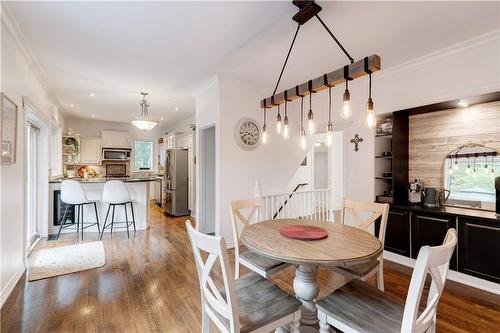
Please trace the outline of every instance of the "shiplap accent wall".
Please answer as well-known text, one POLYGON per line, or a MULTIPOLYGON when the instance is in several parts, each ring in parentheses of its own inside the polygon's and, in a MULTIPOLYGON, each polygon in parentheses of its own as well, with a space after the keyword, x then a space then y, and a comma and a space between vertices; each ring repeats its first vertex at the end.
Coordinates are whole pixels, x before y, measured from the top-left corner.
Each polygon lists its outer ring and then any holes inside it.
POLYGON ((436 186, 443 186, 443 170, 445 158, 452 150, 465 143, 477 143, 500 150, 500 101, 472 106, 467 108, 460 108, 418 115, 410 116, 409 121, 409 179, 417 178, 422 180, 425 185, 436 186))

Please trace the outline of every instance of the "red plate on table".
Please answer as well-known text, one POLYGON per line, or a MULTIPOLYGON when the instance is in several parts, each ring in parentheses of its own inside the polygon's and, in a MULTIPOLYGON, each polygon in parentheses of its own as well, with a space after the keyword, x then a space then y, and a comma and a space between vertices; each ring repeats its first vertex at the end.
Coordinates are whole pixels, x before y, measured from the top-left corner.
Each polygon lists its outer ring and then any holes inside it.
POLYGON ((318 227, 307 225, 286 225, 279 230, 280 234, 288 238, 300 240, 319 240, 328 237, 328 233, 325 229, 318 227))

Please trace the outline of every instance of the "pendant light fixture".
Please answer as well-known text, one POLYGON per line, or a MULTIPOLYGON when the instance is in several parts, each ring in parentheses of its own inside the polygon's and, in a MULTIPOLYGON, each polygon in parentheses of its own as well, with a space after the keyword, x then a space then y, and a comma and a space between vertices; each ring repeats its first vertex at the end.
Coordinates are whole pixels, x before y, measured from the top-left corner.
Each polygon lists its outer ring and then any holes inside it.
POLYGON ((332 135, 333 137, 333 132, 332 115, 332 109, 331 86, 329 86, 328 95, 329 93, 329 97, 328 116, 328 122, 327 127, 326 142, 327 146, 331 146, 333 140, 332 135))
POLYGON ((267 109, 263 108, 263 119, 262 136, 262 143, 265 144, 267 143, 267 132, 266 115, 266 110, 267 109))
POLYGON ((348 87, 348 83, 350 79, 349 76, 349 68, 348 66, 344 66, 344 78, 346 87, 343 96, 343 102, 341 115, 343 119, 350 119, 352 115, 352 112, 350 98, 350 93, 348 87))
POLYGON ((315 132, 314 119, 314 115, 312 109, 312 81, 310 81, 308 82, 309 94, 309 103, 308 122, 308 133, 309 135, 313 135, 315 132))
POLYGON ((455 157, 454 170, 458 170, 458 158, 456 155, 455 157))
POLYGON ((284 139, 288 139, 289 137, 289 122, 287 114, 287 102, 285 99, 285 106, 283 126, 283 135, 284 139))
MULTIPOLYGON (((374 54, 355 62, 354 58, 351 56, 333 33, 323 21, 318 14, 323 9, 314 1, 293 1, 293 4, 299 8, 298 13, 293 16, 293 20, 298 23, 275 86, 272 95, 261 100, 261 106, 267 110, 277 106, 278 112, 276 119, 276 130, 278 134, 282 133, 285 139, 289 138, 290 133, 287 104, 301 97, 301 123, 299 134, 302 146, 307 142, 305 135, 313 135, 316 131, 316 125, 314 121, 314 113, 312 109, 312 94, 328 88, 329 90, 329 111, 327 128, 327 145, 331 145, 332 141, 333 129, 331 109, 332 105, 331 96, 331 88, 345 82, 345 90, 343 96, 343 101, 341 111, 342 118, 347 119, 351 118, 352 114, 351 101, 349 89, 349 81, 371 74, 381 69, 381 60, 379 56, 374 54), (316 18, 333 40, 346 56, 350 63, 347 65, 316 78, 307 81, 292 88, 278 92, 278 88, 282 78, 300 29, 302 26, 312 18, 316 18), (307 123, 304 129, 304 124, 303 98, 309 94, 309 111, 307 114, 307 123), (285 104, 284 118, 282 122, 279 106, 285 104)), ((375 127, 376 123, 375 115, 373 109, 373 101, 371 97, 371 76, 370 79, 370 87, 369 100, 367 106, 367 125, 371 128, 375 127)))
POLYGON ((304 126, 304 121, 303 102, 304 97, 301 97, 300 116, 300 144, 302 149, 305 149, 306 147, 306 132, 304 126))
POLYGON ((282 129, 282 120, 280 112, 280 105, 278 105, 277 108, 278 113, 277 114, 276 131, 278 135, 281 135, 282 129))
POLYGON ((149 94, 145 92, 141 92, 142 98, 140 102, 141 110, 141 115, 140 119, 136 119, 131 121, 131 123, 139 129, 141 130, 148 131, 154 128, 157 124, 157 122, 149 119, 149 115, 148 108, 151 105, 147 102, 146 97, 149 94))
POLYGON ((367 104, 366 125, 367 127, 371 129, 375 128, 377 123, 374 111, 374 104, 372 98, 372 72, 369 70, 368 65, 368 59, 366 56, 364 59, 364 69, 367 74, 368 72, 369 78, 369 96, 367 104))

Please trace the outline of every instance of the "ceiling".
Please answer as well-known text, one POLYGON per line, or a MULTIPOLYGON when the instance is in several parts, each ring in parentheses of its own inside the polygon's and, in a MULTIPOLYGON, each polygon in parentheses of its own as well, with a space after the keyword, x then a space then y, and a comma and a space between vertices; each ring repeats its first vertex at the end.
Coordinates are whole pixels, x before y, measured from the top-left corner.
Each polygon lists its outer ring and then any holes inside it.
MULTIPOLYGON (((221 73, 260 85, 271 92, 295 30, 295 24, 290 18, 297 8, 288 2, 9 2, 8 6, 18 23, 38 62, 50 91, 58 100, 66 116, 89 118, 127 122, 139 114, 140 90, 149 92, 151 118, 159 119, 163 117, 165 122, 178 122, 194 115, 193 91, 216 74, 221 73)), ((323 9, 321 16, 355 59, 375 53, 382 57, 384 69, 440 49, 500 28, 500 2, 319 2, 323 9)), ((347 63, 346 59, 317 21, 312 20, 302 27, 282 81, 282 87, 303 82, 312 77, 342 66, 347 63)))

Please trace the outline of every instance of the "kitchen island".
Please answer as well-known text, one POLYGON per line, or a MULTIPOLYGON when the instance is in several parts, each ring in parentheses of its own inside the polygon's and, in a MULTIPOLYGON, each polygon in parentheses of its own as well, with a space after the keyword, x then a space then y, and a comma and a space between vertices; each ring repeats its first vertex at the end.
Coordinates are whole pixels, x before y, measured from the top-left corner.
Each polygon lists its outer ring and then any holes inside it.
MULTIPOLYGON (((136 230, 146 230, 149 226, 149 200, 150 182, 157 180, 157 176, 130 176, 132 177, 114 178, 73 178, 70 180, 75 180, 81 183, 88 199, 97 201, 97 206, 101 228, 104 224, 104 219, 106 215, 107 205, 102 202, 102 194, 105 182, 112 180, 119 180, 125 182, 133 202, 136 230)), ((60 200, 60 191, 62 182, 66 178, 57 178, 49 181, 49 186, 50 194, 49 199, 50 203, 48 228, 42 231, 42 238, 58 232, 64 205, 60 200)), ((83 213, 85 222, 95 221, 95 214, 92 206, 85 206, 83 213)), ((125 222, 125 212, 123 207, 117 207, 115 213, 115 222, 125 222)), ((127 231, 121 228, 125 224, 115 224, 114 232, 127 231)), ((97 226, 93 226, 85 229, 85 232, 97 232, 97 226)), ((61 232, 66 233, 76 232, 71 228, 66 228, 61 232)), ((130 206, 128 206, 128 216, 131 220, 130 206)), ((73 215, 69 213, 69 219, 74 221, 73 215)), ((106 229, 104 233, 109 233, 111 229, 106 229)), ((107 220, 109 224, 111 217, 111 213, 107 220)))

